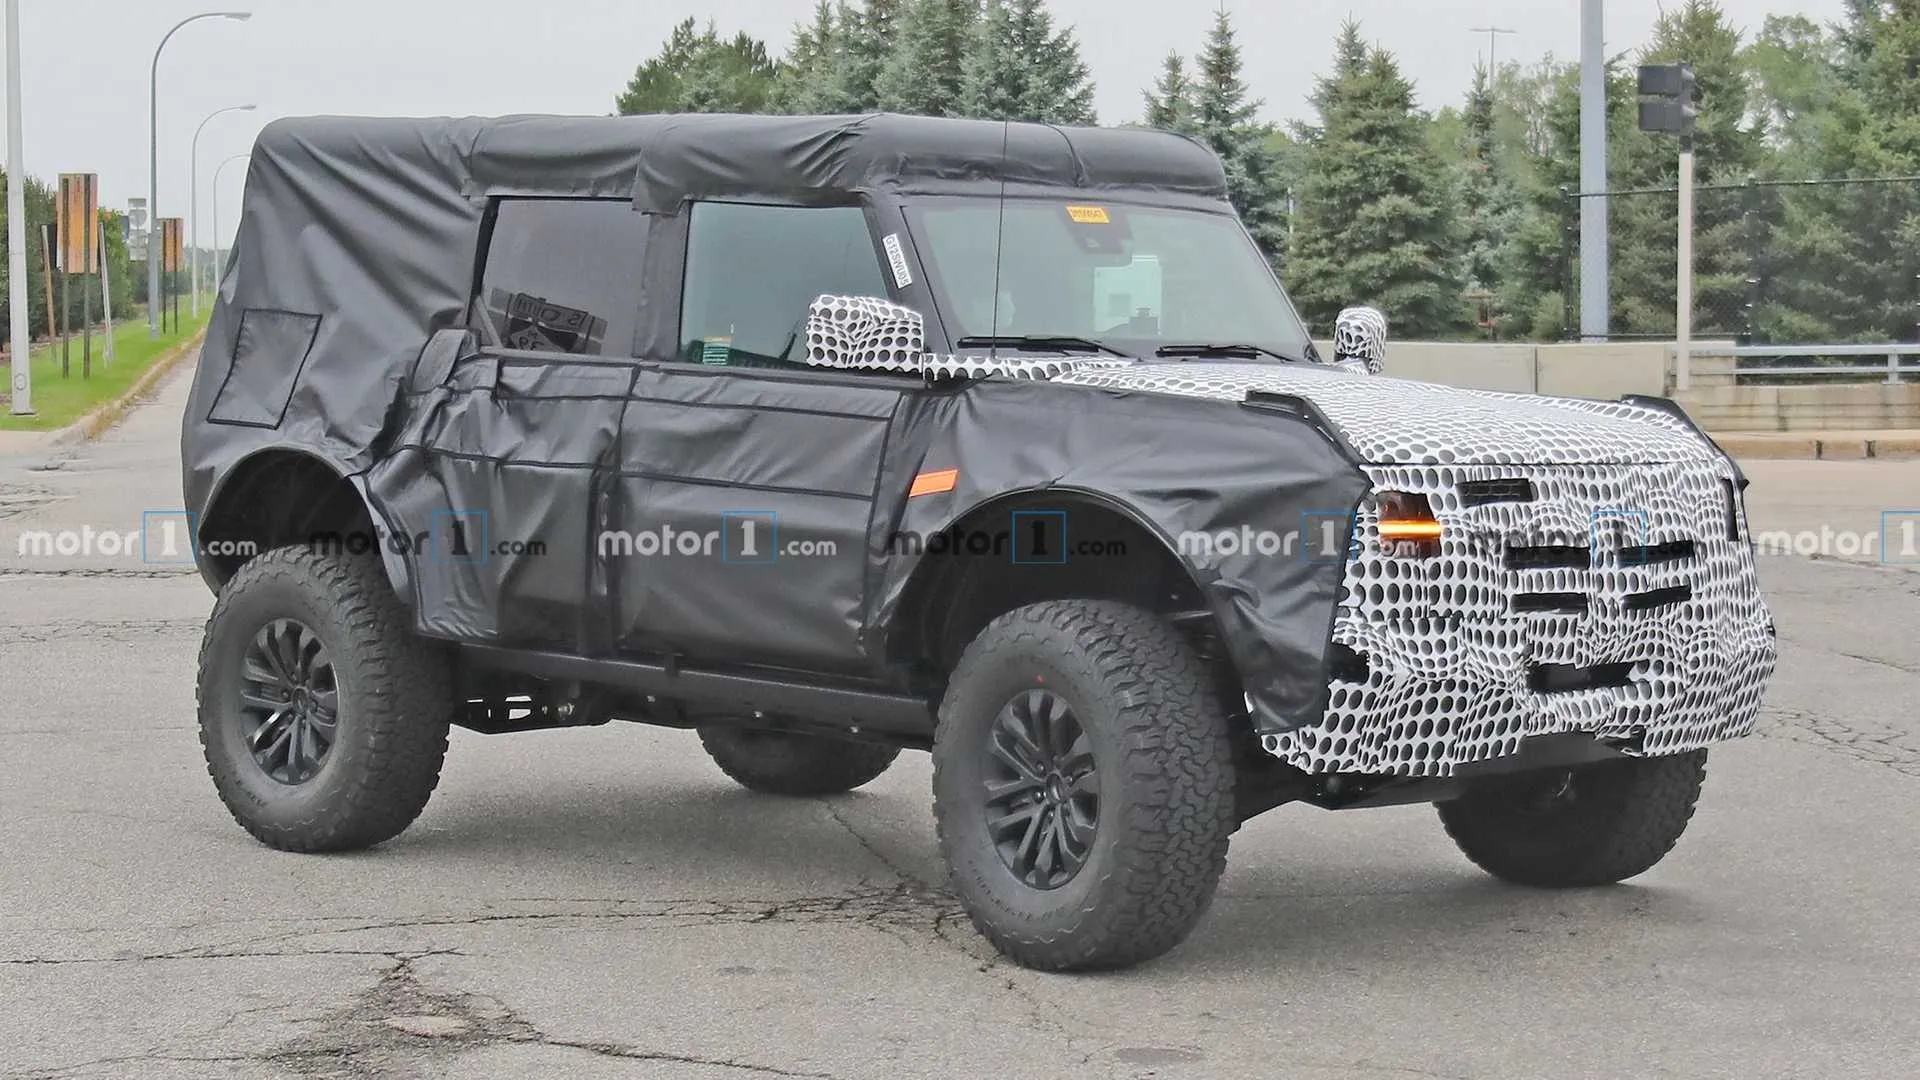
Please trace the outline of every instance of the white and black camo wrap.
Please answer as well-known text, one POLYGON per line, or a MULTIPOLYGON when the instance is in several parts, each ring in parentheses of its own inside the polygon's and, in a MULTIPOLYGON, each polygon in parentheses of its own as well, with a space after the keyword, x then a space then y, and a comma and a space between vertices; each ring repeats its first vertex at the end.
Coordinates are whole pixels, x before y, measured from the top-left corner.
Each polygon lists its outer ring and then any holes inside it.
POLYGON ((1121 370, 1072 372, 1057 380, 1069 384, 1240 400, 1251 390, 1300 395, 1313 401, 1358 452, 1375 490, 1422 493, 1446 529, 1436 558, 1397 557, 1382 549, 1373 501, 1362 504, 1332 639, 1358 658, 1335 672, 1329 710, 1320 724, 1262 737, 1268 752, 1308 772, 1447 776, 1466 763, 1513 754, 1528 736, 1587 731, 1646 756, 1683 752, 1751 732, 1776 658, 1771 621, 1759 594, 1732 465, 1688 425, 1660 411, 1627 404, 1480 392, 1296 366, 1145 364, 1121 370))
POLYGON ((806 365, 843 370, 857 363, 860 369, 878 372, 908 374, 924 371, 926 351, 923 318, 917 311, 869 297, 822 296, 811 305, 805 324, 806 348, 803 358, 806 365))
POLYGON ((1336 321, 1334 357, 1335 364, 1356 363, 1362 365, 1369 374, 1379 374, 1384 368, 1388 335, 1388 323, 1384 314, 1376 308, 1361 306, 1342 309, 1336 321))
POLYGON ((810 366, 904 374, 921 374, 931 380, 1004 379, 1044 382, 1072 370, 1129 367, 1134 361, 1126 359, 1093 359, 1084 357, 940 356, 926 353, 923 318, 915 310, 873 298, 822 296, 811 306, 806 324, 806 350, 803 361, 810 366))

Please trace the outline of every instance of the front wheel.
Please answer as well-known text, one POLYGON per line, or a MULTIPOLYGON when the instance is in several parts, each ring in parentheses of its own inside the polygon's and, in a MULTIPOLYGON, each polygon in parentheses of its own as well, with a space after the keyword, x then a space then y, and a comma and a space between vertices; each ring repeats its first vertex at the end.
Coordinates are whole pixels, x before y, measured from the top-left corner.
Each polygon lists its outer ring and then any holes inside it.
POLYGON ((282 850, 310 852, 350 850, 375 845, 400 833, 419 815, 435 788, 446 751, 453 697, 450 662, 444 648, 418 637, 376 558, 326 555, 305 546, 276 549, 247 563, 223 588, 204 632, 199 664, 198 701, 201 740, 209 772, 232 817, 259 841, 282 850))
POLYGON ((1235 827, 1232 752, 1228 723, 1208 672, 1174 628, 1149 612, 1114 602, 1069 600, 1036 604, 995 619, 967 649, 953 673, 941 708, 933 753, 936 823, 953 886, 978 931, 1006 956, 1029 968, 1058 971, 1124 967, 1158 956, 1182 942, 1205 913, 1224 868, 1230 836, 1235 827))
POLYGON ((1441 822, 1464 854, 1488 873, 1507 881, 1536 887, 1559 888, 1613 884, 1648 871, 1674 847, 1690 820, 1704 782, 1706 749, 1678 755, 1604 762, 1567 770, 1551 770, 1484 782, 1463 797, 1438 805, 1441 822))

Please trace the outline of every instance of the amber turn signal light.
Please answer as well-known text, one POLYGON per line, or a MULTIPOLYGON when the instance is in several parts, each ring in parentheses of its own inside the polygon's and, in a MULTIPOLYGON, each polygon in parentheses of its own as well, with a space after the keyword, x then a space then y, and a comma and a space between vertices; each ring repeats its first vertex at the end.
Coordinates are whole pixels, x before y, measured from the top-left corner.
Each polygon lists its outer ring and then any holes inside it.
POLYGON ((1426 495, 1400 492, 1381 492, 1377 497, 1379 512, 1378 531, 1385 554, 1398 557, 1423 558, 1438 556, 1444 528, 1435 516, 1426 495))

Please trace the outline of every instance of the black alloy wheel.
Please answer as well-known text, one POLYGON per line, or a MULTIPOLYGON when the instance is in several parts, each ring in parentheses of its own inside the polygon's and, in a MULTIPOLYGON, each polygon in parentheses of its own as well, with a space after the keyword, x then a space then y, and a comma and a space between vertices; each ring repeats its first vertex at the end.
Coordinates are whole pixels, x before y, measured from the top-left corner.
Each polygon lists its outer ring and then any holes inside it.
POLYGON ((1164 953, 1186 938, 1206 910, 1224 867, 1236 818, 1231 725, 1214 688, 1218 680, 1178 629, 1156 613, 1108 600, 1072 599, 1036 603, 1001 615, 981 630, 953 666, 940 707, 933 751, 934 817, 950 884, 973 924, 996 949, 1016 962, 1043 971, 1125 968, 1164 953))
POLYGON ((1015 695, 997 714, 987 746, 983 807, 990 836, 1006 867, 1022 882, 1037 889, 1053 890, 1071 881, 1085 863, 1096 839, 1099 814, 1098 777, 1091 744, 1070 704, 1049 689, 1033 689, 1015 695))
POLYGON ((287 785, 302 785, 319 773, 334 745, 338 728, 338 688, 332 659, 316 633, 307 625, 293 618, 277 618, 266 623, 253 637, 243 660, 240 716, 247 745, 255 763, 271 779, 287 785))
POLYGON ((414 633, 411 614, 400 600, 377 556, 342 556, 304 545, 277 548, 246 562, 221 589, 202 640, 197 688, 200 737, 210 775, 224 804, 241 826, 264 844, 286 851, 329 852, 364 849, 397 836, 422 812, 434 789, 446 754, 449 725, 459 693, 451 649, 414 633))

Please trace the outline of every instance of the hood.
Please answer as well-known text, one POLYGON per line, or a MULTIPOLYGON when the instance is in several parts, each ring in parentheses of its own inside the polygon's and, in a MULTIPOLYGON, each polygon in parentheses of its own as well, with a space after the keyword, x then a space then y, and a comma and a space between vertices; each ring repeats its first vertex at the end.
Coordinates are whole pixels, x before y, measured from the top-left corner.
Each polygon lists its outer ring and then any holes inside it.
POLYGON ((1472 390, 1309 365, 1193 362, 1151 362, 1118 367, 1082 368, 1062 373, 1051 381, 1100 388, 1239 401, 1252 392, 1298 395, 1313 402, 1369 464, 1431 465, 1452 464, 1645 464, 1681 461, 1719 461, 1719 452, 1684 422, 1659 411, 1625 403, 1472 390))

